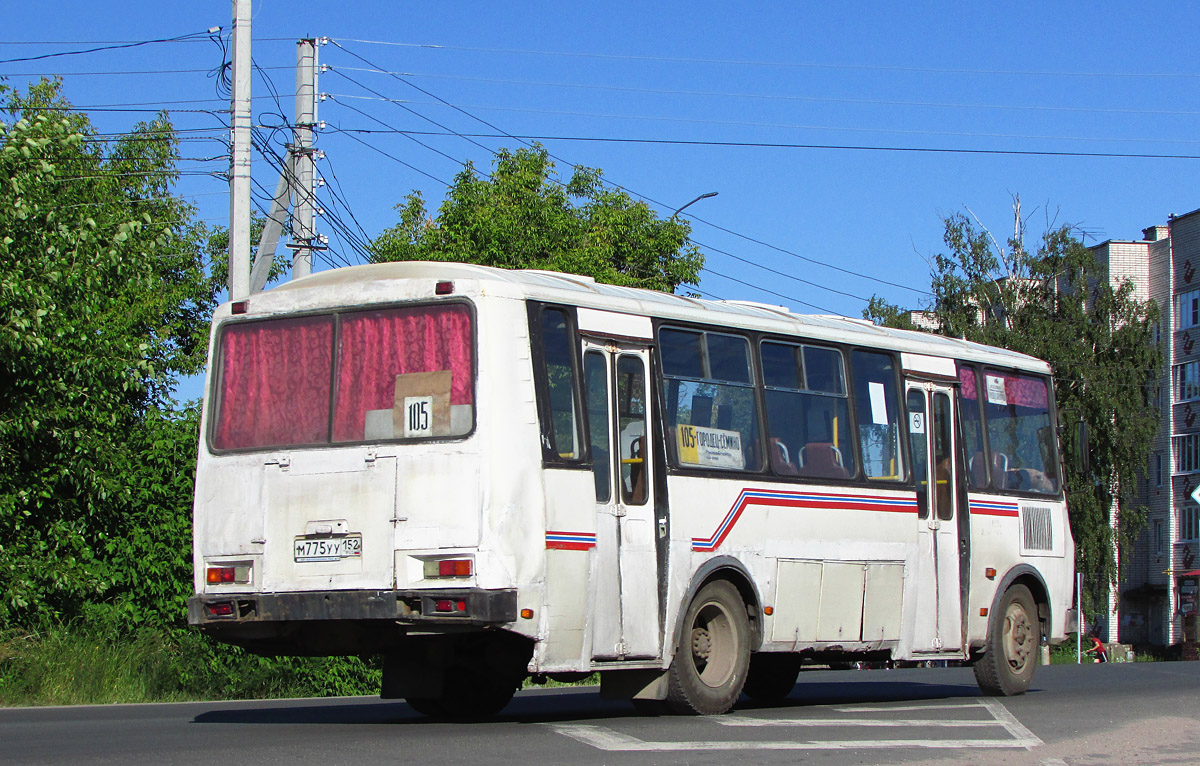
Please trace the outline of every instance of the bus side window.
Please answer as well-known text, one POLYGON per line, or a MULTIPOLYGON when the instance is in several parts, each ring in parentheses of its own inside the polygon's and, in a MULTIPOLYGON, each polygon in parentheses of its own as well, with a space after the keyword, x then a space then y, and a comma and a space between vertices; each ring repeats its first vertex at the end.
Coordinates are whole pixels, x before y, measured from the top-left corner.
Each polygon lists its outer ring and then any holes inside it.
POLYGON ((645 376, 643 362, 638 356, 625 355, 618 358, 617 366, 617 383, 618 421, 620 440, 622 502, 628 505, 641 505, 646 503, 648 496, 646 452, 646 427, 645 376))
POLYGON ((842 354, 836 349, 764 340, 760 347, 766 407, 770 466, 776 474, 823 478, 847 478, 855 474, 855 463, 850 434, 849 406, 845 387, 842 354))
POLYGON ((905 476, 901 459, 897 373, 893 358, 888 354, 858 350, 852 353, 852 364, 855 406, 864 474, 867 478, 887 480, 902 480, 905 476))
POLYGON ((611 425, 609 410, 608 378, 606 361, 602 352, 590 351, 584 356, 585 399, 588 416, 588 427, 597 503, 605 503, 609 501, 611 493, 611 463, 609 434, 611 425))
POLYGON ((918 517, 922 519, 928 518, 929 513, 928 500, 928 484, 929 480, 928 469, 928 414, 926 410, 926 398, 924 392, 918 389, 913 389, 908 392, 907 399, 909 418, 910 447, 912 463, 912 470, 917 491, 918 517))
POLYGON ((666 422, 674 459, 677 465, 710 469, 759 471, 762 467, 755 388, 750 363, 750 347, 747 339, 738 335, 664 327, 659 333, 659 351, 662 362, 666 422))
POLYGON ((543 423, 543 435, 550 443, 545 445, 553 455, 565 460, 578 460, 581 456, 576 391, 573 344, 568 318, 564 309, 546 308, 541 313, 541 330, 543 373, 548 406, 543 410, 543 417, 549 417, 549 423, 543 423))

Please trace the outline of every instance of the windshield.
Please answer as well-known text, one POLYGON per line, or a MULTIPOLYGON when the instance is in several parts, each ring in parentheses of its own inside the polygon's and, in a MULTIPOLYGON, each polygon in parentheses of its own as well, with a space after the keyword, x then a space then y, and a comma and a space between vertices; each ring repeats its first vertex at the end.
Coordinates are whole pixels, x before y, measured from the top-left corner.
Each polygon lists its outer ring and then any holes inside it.
POLYGON ((220 333, 212 434, 214 449, 243 449, 402 439, 451 437, 469 434, 473 424, 474 369, 471 312, 463 303, 230 323, 220 333))
POLYGON ((973 369, 964 367, 959 372, 964 411, 976 408, 982 398, 986 434, 991 454, 990 467, 979 451, 968 457, 973 486, 984 486, 988 467, 994 489, 1056 494, 1059 490, 1057 447, 1051 419, 1049 390, 1044 377, 987 369, 979 381, 973 369))

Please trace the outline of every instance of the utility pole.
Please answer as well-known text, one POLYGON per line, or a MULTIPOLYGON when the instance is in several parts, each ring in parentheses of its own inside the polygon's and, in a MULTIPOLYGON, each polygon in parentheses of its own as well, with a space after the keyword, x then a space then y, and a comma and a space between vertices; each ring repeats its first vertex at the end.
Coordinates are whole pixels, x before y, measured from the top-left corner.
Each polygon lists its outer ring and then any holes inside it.
POLYGON ((312 269, 312 251, 324 249, 323 239, 315 233, 314 219, 319 210, 315 204, 316 175, 313 161, 319 155, 313 146, 314 129, 318 124, 316 118, 317 39, 302 39, 297 42, 297 57, 295 111, 292 142, 287 146, 287 154, 261 235, 250 279, 250 293, 257 293, 265 288, 286 218, 290 201, 292 207, 291 243, 286 246, 293 251, 292 280, 309 275, 312 269))
POLYGON ((295 171, 295 189, 293 197, 295 204, 292 220, 292 242, 289 246, 293 251, 292 278, 296 279, 309 275, 312 270, 312 252, 314 248, 314 186, 313 131, 316 121, 316 63, 317 51, 315 39, 302 39, 297 42, 297 50, 294 143, 292 151, 295 171))
POLYGON ((230 212, 228 268, 228 291, 230 301, 244 300, 250 293, 250 248, 251 118, 251 0, 233 0, 233 26, 231 122, 230 212))

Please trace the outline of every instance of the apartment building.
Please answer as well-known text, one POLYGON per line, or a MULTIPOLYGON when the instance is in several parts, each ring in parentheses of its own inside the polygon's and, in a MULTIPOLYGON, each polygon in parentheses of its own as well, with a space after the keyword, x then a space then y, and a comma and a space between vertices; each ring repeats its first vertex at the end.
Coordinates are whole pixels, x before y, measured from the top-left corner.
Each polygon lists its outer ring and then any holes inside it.
POLYGON ((1161 422, 1138 490, 1142 501, 1149 510, 1145 527, 1132 546, 1122 552, 1122 581, 1109 597, 1110 615, 1096 627, 1111 641, 1165 646, 1184 640, 1197 640, 1197 585, 1199 572, 1200 505, 1191 497, 1200 485, 1200 209, 1183 215, 1170 215, 1166 224, 1146 227, 1140 240, 1109 240, 1092 248, 1099 263, 1105 265, 1114 284, 1130 279, 1139 300, 1153 298, 1160 307, 1161 319, 1155 335, 1162 348, 1165 359, 1159 380, 1161 422))

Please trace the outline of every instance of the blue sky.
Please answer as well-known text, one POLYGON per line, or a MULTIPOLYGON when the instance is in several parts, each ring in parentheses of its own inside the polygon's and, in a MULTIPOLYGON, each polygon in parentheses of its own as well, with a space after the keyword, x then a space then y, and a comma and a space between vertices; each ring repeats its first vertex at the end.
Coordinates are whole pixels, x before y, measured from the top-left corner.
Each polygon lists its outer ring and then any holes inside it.
MULTIPOLYGON (((330 210, 371 237, 395 221, 394 205, 418 189, 434 207, 464 159, 486 170, 492 148, 521 145, 510 138, 465 138, 337 132, 371 128, 451 132, 649 141, 544 140, 564 171, 571 162, 603 169, 606 178, 658 204, 661 216, 705 191, 720 195, 693 205, 693 236, 708 256, 702 294, 858 316, 871 294, 917 308, 929 283, 927 258, 942 250, 940 218, 965 206, 1001 236, 1012 229, 1011 194, 1019 194, 1035 231, 1048 219, 1079 224, 1096 239, 1138 239, 1142 228, 1200 207, 1199 159, 1011 154, 1026 152, 1200 156, 1200 71, 1194 51, 1200 12, 1195 3, 642 3, 321 3, 260 0, 253 5, 254 60, 282 96, 282 114, 291 117, 296 38, 328 35, 319 60, 334 67, 320 78, 323 160, 317 168, 346 205, 328 197, 330 210), (768 147, 754 144, 790 144, 831 148, 768 147)), ((0 74, 19 87, 36 74, 63 73, 71 102, 88 108, 101 131, 122 132, 156 108, 171 108, 185 140, 181 194, 192 195, 203 219, 222 224, 228 215, 227 184, 206 173, 226 170, 219 120, 205 111, 226 108, 207 72, 222 62, 219 47, 205 40, 0 64, 0 74)), ((104 43, 174 37, 230 24, 230 2, 134 2, 10 3, 0 44, 0 60, 85 48, 104 43)), ((264 126, 283 122, 263 80, 255 76, 255 119, 264 126)), ((330 260, 356 261, 355 249, 324 220, 317 229, 332 236, 330 260)), ((274 188, 276 173, 264 162, 255 162, 259 196, 274 188)))

